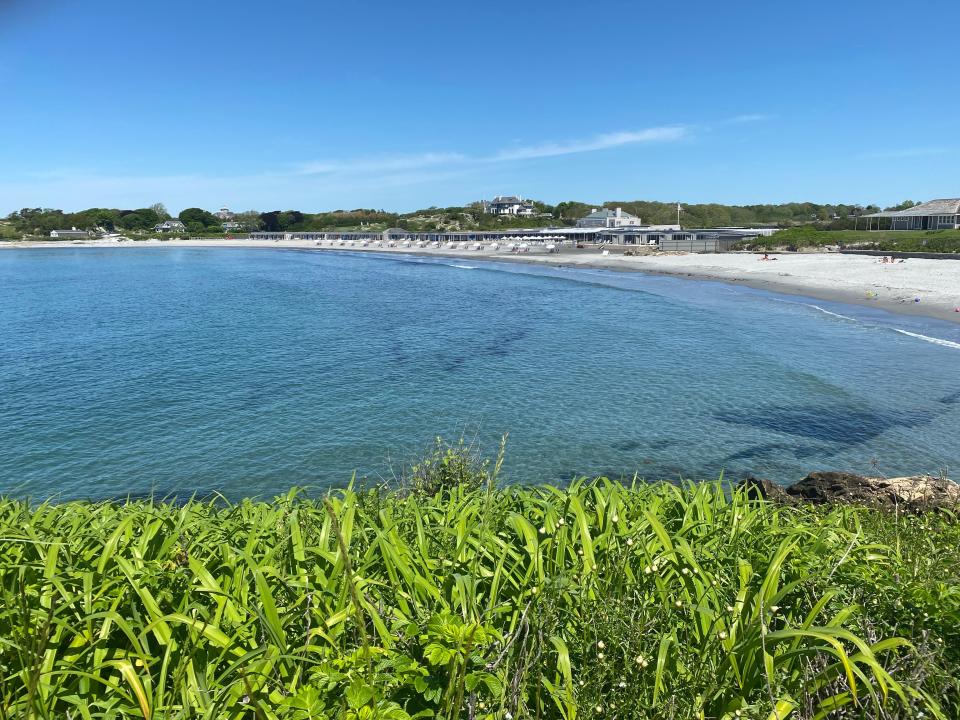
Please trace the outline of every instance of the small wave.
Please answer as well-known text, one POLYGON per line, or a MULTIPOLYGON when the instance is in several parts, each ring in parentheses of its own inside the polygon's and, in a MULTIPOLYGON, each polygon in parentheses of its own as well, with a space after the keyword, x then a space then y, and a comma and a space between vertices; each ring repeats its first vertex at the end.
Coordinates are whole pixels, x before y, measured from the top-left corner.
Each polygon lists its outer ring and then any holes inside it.
POLYGON ((955 349, 960 349, 960 343, 924 335, 897 328, 891 328, 896 332, 918 339, 938 345, 955 349))
POLYGON ((807 307, 810 307, 820 311, 828 315, 842 319, 854 322, 859 322, 857 319, 837 313, 827 310, 819 306, 811 304, 807 304, 807 307))
MULTIPOLYGON (((892 327, 887 327, 891 330, 898 333, 934 344, 955 349, 960 349, 960 343, 939 338, 932 337, 898 328, 892 327)), ((830 311, 813 304, 805 304, 809 307, 813 308, 831 316, 850 321, 857 322, 861 322, 854 318, 830 311)))
POLYGON ((459 264, 450 264, 451 268, 452 267, 463 269, 477 269, 476 266, 463 265, 459 264))

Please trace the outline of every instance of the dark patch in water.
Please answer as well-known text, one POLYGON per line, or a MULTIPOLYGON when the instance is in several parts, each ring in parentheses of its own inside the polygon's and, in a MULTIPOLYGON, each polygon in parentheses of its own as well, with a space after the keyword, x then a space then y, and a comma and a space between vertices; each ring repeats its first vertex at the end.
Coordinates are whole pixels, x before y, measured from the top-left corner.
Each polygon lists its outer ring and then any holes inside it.
POLYGON ((846 406, 817 405, 819 406, 776 407, 755 411, 724 411, 713 414, 715 418, 723 422, 793 435, 830 443, 853 445, 864 443, 873 439, 894 427, 915 427, 928 422, 934 417, 933 413, 918 410, 897 412, 890 412, 846 406))
POLYGON ((452 372, 458 370, 465 364, 466 360, 466 356, 457 356, 447 361, 443 368, 444 372, 452 372))
POLYGON ((483 348, 481 354, 488 356, 499 357, 503 357, 509 355, 511 351, 511 346, 524 339, 528 334, 527 329, 517 329, 512 331, 499 335, 483 348))
MULTIPOLYGON (((528 331, 524 329, 519 329, 499 335, 480 349, 472 356, 505 357, 512 352, 511 346, 522 340, 528 335, 528 331)), ((467 360, 468 356, 457 356, 446 359, 442 367, 447 372, 452 372, 461 369, 467 360)))
POLYGON ((725 464, 736 461, 748 460, 767 457, 776 452, 782 452, 786 446, 782 444, 769 444, 753 446, 729 455, 723 458, 722 463, 725 464))
POLYGON ((794 456, 799 459, 821 458, 825 456, 829 456, 831 453, 827 452, 826 453, 822 447, 814 446, 798 446, 791 448, 791 450, 794 456))
POLYGON ((612 443, 613 448, 620 451, 631 451, 639 449, 645 445, 641 440, 633 439, 626 440, 612 443))
POLYGON ((951 405, 960 403, 960 389, 940 399, 939 402, 943 404, 951 405))
POLYGON ((665 438, 663 439, 654 440, 647 443, 647 447, 653 450, 662 450, 677 445, 679 440, 665 438))
POLYGON ((822 447, 805 445, 801 446, 779 443, 753 446, 727 456, 721 462, 725 464, 738 461, 762 458, 776 458, 787 451, 799 459, 804 459, 821 456, 827 454, 822 447))
POLYGON ((391 350, 391 355, 395 363, 400 364, 405 364, 410 361, 410 355, 403 350, 399 344, 394 344, 391 350))

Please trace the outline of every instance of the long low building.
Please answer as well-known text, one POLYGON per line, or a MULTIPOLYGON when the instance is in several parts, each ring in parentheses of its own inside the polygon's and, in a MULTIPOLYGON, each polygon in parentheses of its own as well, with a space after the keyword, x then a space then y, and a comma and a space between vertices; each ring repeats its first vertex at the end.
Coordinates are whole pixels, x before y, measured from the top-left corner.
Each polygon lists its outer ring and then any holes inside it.
POLYGON ((594 227, 521 229, 498 231, 413 232, 398 228, 391 228, 383 231, 257 232, 250 233, 250 239, 275 241, 288 240, 304 240, 316 242, 361 242, 366 241, 426 243, 474 243, 478 242, 553 243, 575 245, 654 246, 663 251, 704 252, 724 252, 746 239, 772 234, 773 229, 735 228, 682 229, 678 226, 639 226, 615 228, 594 227))
POLYGON ((951 199, 938 199, 919 204, 912 207, 896 211, 886 211, 864 215, 868 222, 868 230, 878 229, 905 230, 927 230, 960 229, 960 197, 951 199), (885 219, 889 221, 889 228, 883 227, 885 219))
POLYGON ((49 235, 51 238, 60 239, 86 239, 90 237, 91 233, 86 230, 78 230, 75 228, 68 230, 52 230, 49 235))

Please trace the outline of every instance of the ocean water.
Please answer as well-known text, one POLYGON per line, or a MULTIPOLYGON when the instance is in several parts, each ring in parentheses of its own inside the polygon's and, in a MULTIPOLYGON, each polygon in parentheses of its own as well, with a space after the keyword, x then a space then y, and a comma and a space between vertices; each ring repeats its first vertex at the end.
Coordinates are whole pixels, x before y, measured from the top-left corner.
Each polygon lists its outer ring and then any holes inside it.
POLYGON ((448 259, 255 249, 79 248, 0 251, 0 493, 37 499, 221 492, 229 497, 272 496, 300 484, 319 488, 348 483, 354 474, 374 480, 394 478, 437 437, 464 438, 492 455, 502 434, 509 433, 503 478, 513 482, 566 481, 577 475, 737 479, 749 473, 788 483, 817 468, 898 474, 960 469, 960 326, 706 282, 608 271, 524 266, 448 259))

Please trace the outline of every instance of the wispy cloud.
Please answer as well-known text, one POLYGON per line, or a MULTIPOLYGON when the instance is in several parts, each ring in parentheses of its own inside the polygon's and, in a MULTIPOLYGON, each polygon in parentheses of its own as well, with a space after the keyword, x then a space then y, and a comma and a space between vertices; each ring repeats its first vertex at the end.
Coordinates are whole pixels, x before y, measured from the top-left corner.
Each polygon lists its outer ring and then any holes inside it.
POLYGON ((886 159, 907 158, 946 155, 954 154, 958 152, 958 148, 952 147, 916 147, 879 151, 873 151, 861 153, 859 157, 865 159, 886 159))
POLYGON ((160 199, 172 207, 229 202, 238 205, 285 207, 313 203, 321 196, 326 204, 370 202, 362 199, 396 193, 417 184, 429 184, 439 188, 465 184, 464 194, 477 185, 477 177, 503 169, 513 172, 512 165, 530 161, 636 146, 666 145, 690 139, 710 126, 677 124, 598 134, 579 138, 502 146, 485 153, 469 154, 452 150, 405 154, 328 158, 249 173, 227 174, 188 173, 165 175, 130 175, 105 173, 92 168, 61 168, 0 179, 0 197, 9 208, 38 204, 72 208, 96 206, 142 207, 160 199))
POLYGON ((689 131, 683 126, 665 126, 633 131, 625 131, 598 135, 587 139, 548 143, 504 149, 485 159, 489 162, 499 162, 558 156, 596 151, 628 145, 661 143, 678 141, 687 136, 689 131))
POLYGON ((725 125, 738 124, 742 124, 767 121, 777 117, 773 115, 758 113, 752 114, 743 114, 731 117, 721 121, 719 124, 725 125))
POLYGON ((403 171, 459 163, 468 159, 464 155, 457 153, 425 153, 409 155, 397 155, 378 157, 362 157, 350 160, 334 160, 310 162, 297 166, 297 173, 307 175, 324 175, 344 173, 356 174, 403 171))
POLYGON ((339 174, 353 176, 420 170, 428 168, 477 166, 592 152, 629 145, 665 143, 681 140, 689 135, 689 129, 683 126, 665 126, 637 130, 600 134, 593 137, 504 148, 487 155, 471 155, 455 152, 373 157, 366 156, 353 159, 338 159, 314 161, 297 166, 296 173, 304 175, 334 175, 339 174))

